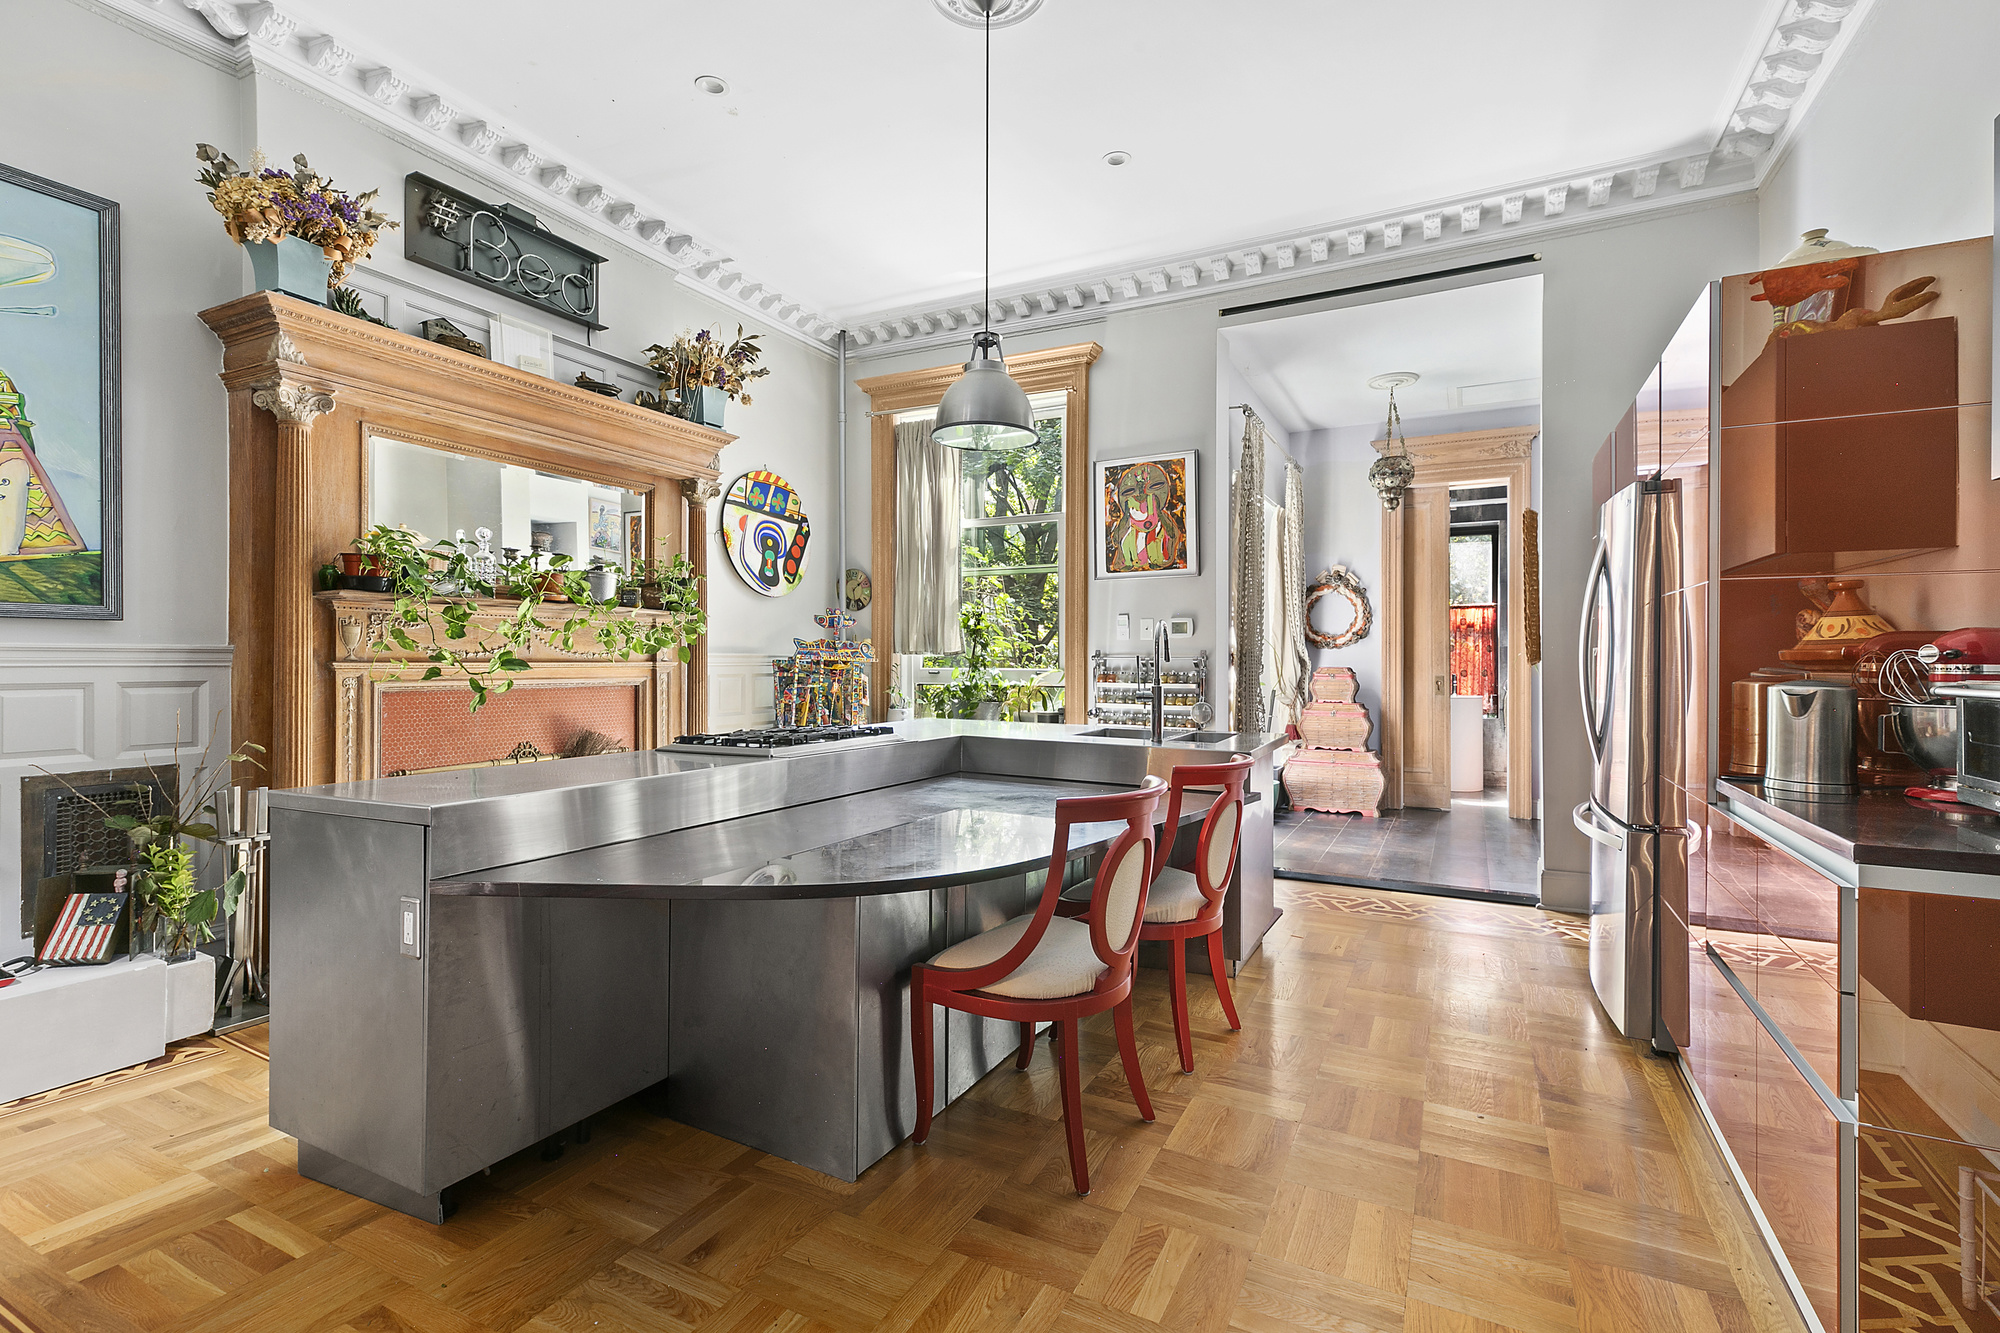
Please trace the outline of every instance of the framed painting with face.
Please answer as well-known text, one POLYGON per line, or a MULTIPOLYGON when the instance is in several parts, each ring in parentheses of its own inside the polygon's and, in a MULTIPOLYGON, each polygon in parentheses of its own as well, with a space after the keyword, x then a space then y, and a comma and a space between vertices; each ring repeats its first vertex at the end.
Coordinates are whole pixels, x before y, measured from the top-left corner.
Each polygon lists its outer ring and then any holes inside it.
POLYGON ((1095 564, 1099 578, 1198 574, 1198 522, 1197 455, 1192 451, 1113 460, 1099 460, 1095 465, 1095 564))

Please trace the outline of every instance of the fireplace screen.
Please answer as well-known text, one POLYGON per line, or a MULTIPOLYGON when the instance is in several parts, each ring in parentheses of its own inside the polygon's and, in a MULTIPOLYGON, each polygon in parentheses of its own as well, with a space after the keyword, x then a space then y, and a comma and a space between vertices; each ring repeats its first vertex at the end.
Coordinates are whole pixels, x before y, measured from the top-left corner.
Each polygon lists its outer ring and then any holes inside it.
POLYGON ((104 827, 105 816, 124 814, 147 818, 173 807, 179 771, 171 765, 158 768, 135 768, 24 778, 21 791, 22 863, 21 934, 33 933, 36 887, 43 879, 90 867, 131 865, 135 858, 125 833, 104 827))

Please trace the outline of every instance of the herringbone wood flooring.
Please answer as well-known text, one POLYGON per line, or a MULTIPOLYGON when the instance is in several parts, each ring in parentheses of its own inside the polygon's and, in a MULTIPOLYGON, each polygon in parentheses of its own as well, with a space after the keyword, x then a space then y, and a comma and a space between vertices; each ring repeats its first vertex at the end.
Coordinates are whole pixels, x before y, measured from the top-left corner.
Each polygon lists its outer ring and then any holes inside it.
POLYGON ((1193 978, 1198 1073, 1179 1074, 1161 973, 1143 973, 1140 1035, 1158 1123, 1136 1121, 1108 1027, 1087 1032, 1085 1102, 1094 1193, 1071 1193, 1047 1049, 1026 1074, 1005 1065, 940 1117, 927 1147, 904 1145, 851 1186, 623 1105, 598 1120, 592 1140, 550 1164, 527 1152, 464 1189, 460 1212, 441 1228, 414 1221, 296 1176, 294 1144, 266 1125, 266 1068, 249 1033, 202 1056, 0 1114, 0 1324, 50 1333, 480 1333, 780 1333, 858 1330, 1331 1330, 1424 1333, 1672 1330, 1773 1333, 1800 1327, 1671 1069, 1616 1037, 1592 1003, 1575 923, 1520 908, 1281 884, 1286 915, 1236 985, 1244 1031, 1228 1033, 1205 978, 1193 978))

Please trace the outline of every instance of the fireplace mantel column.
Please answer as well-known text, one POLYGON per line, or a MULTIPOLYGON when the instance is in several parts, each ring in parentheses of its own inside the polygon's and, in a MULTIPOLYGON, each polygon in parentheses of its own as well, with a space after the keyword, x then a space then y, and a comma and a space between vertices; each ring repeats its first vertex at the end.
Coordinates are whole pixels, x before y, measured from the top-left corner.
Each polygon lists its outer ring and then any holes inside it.
POLYGON ((278 789, 304 786, 312 782, 311 744, 314 673, 312 583, 314 566, 307 511, 310 470, 310 438, 313 421, 335 409, 333 392, 282 375, 252 390, 252 406, 270 412, 277 422, 273 574, 278 595, 274 597, 272 743, 268 759, 270 784, 278 789))
MULTIPOLYGON (((706 617, 709 603, 707 582, 709 525, 708 506, 722 494, 720 481, 710 478, 687 478, 680 483, 688 505, 688 522, 685 529, 689 560, 695 577, 700 608, 706 617)), ((704 734, 708 728, 708 634, 704 633, 692 645, 692 655, 687 668, 687 727, 690 734, 704 734)))

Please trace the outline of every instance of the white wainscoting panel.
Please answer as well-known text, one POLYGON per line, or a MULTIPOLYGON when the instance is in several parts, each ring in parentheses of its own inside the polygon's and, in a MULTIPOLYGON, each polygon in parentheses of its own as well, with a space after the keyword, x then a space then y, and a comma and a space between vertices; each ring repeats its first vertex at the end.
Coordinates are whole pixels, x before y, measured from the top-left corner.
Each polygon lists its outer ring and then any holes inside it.
POLYGON ((729 654, 711 653, 709 659, 709 730, 716 733, 771 726, 774 716, 772 656, 765 654, 729 654))
POLYGON ((0 683, 0 763, 41 762, 81 758, 91 751, 92 696, 94 692, 90 682, 63 682, 44 680, 0 683))
POLYGON ((174 681, 120 681, 119 690, 123 716, 123 750, 155 750, 177 746, 199 750, 207 746, 217 704, 212 703, 208 682, 199 679, 174 681))

